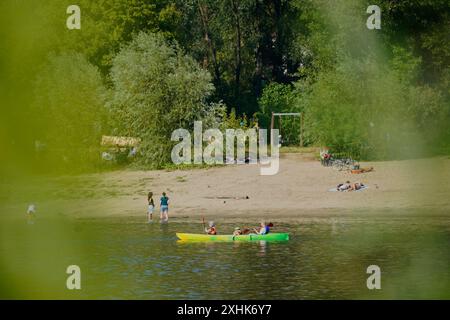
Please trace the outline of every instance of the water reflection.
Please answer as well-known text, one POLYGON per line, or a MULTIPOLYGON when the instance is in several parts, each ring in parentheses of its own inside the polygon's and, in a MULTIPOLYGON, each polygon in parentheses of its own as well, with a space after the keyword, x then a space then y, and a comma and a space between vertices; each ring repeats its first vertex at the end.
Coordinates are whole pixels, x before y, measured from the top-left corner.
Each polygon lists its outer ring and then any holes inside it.
POLYGON ((267 241, 259 241, 259 244, 260 248, 258 256, 265 256, 267 251, 267 241))

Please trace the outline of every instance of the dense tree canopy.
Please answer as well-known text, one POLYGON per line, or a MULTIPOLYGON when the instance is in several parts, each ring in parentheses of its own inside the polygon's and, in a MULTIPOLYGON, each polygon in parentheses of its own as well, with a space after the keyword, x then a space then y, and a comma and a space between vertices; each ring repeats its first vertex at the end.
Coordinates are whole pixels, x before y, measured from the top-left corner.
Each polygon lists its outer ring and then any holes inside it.
MULTIPOLYGON (((98 135, 86 135, 101 105, 108 111, 108 126, 101 125, 98 134, 119 134, 139 136, 145 139, 146 160, 160 162, 168 158, 166 137, 175 126, 191 127, 193 120, 203 118, 217 126, 246 124, 258 119, 260 127, 267 127, 272 111, 304 112, 305 118, 305 141, 310 144, 335 146, 338 150, 357 149, 357 153, 376 158, 407 156, 424 151, 436 153, 449 152, 450 133, 448 128, 450 92, 450 50, 447 44, 450 30, 449 1, 379 0, 378 4, 382 11, 381 30, 369 30, 366 26, 368 1, 286 0, 147 0, 77 1, 81 11, 81 30, 64 29, 68 1, 34 3, 30 6, 11 0, 2 3, 2 47, 9 48, 2 53, 3 81, 8 88, 8 78, 20 83, 4 91, 4 101, 20 101, 17 111, 7 111, 14 124, 33 114, 37 104, 44 118, 65 119, 73 117, 67 101, 60 98, 71 91, 82 102, 82 109, 94 113, 86 117, 86 126, 75 139, 79 141, 92 137, 92 146, 98 135), (33 95, 22 95, 13 99, 15 92, 39 92, 33 95), (21 11, 20 20, 16 23, 8 18, 21 11), (99 95, 99 87, 107 87, 108 95, 99 95), (398 152, 400 145, 415 152, 398 152), (17 29, 8 33, 8 24, 17 29), (14 36, 14 46, 7 45, 14 36), (74 84, 69 90, 68 79, 74 84), (31 22, 20 28, 25 20, 31 22)), ((281 124, 286 143, 298 143, 298 122, 286 120, 281 124)), ((41 133, 50 131, 43 119, 44 128, 36 129, 33 121, 23 141, 42 139, 41 133)), ((67 130, 78 127, 78 120, 68 124, 67 130)), ((13 132, 15 126, 8 122, 4 127, 13 132)), ((58 140, 55 133, 48 135, 48 140, 58 140)))

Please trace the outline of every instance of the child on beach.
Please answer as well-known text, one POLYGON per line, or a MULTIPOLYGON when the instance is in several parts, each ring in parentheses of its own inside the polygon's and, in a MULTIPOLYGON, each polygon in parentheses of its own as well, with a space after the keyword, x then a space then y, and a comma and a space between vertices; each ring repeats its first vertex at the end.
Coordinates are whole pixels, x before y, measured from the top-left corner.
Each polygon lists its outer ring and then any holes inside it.
POLYGON ((163 192, 160 201, 160 215, 161 223, 166 222, 168 222, 168 210, 169 210, 168 206, 169 202, 169 198, 167 197, 165 192, 163 192))
POLYGON ((154 206, 153 194, 154 193, 150 192, 148 194, 148 223, 149 223, 153 222, 152 217, 153 219, 154 206))

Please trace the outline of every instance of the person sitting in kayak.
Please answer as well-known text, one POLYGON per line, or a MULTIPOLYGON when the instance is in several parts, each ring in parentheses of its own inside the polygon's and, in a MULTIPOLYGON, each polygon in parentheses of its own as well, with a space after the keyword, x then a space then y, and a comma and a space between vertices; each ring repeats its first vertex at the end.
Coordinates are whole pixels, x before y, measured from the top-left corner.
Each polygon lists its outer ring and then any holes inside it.
POLYGON ((217 235, 217 231, 215 223, 212 221, 210 221, 209 224, 209 228, 206 228, 205 231, 208 235, 217 235))
POLYGON ((263 220, 260 224, 260 228, 256 228, 253 230, 257 233, 255 234, 263 235, 268 234, 270 232, 270 228, 263 220))
POLYGON ((233 233, 233 236, 239 236, 243 234, 243 233, 240 227, 236 227, 233 233))

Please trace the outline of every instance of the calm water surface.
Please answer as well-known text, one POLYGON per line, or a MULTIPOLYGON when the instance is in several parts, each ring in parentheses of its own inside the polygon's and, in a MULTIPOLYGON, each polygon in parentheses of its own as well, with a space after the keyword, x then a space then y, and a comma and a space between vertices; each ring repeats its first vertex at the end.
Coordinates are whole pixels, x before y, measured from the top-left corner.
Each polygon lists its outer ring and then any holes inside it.
MULTIPOLYGON (((187 223, 181 219, 173 220, 167 226, 156 223, 149 225, 137 218, 116 218, 81 220, 71 223, 48 220, 37 221, 34 225, 19 224, 3 229, 1 252, 2 280, 1 296, 8 298, 70 298, 93 299, 276 299, 435 298, 450 298, 449 270, 450 262, 450 221, 448 217, 345 217, 305 217, 294 223, 276 223, 275 232, 290 232, 291 240, 285 243, 183 243, 177 242, 175 233, 180 231, 198 233, 203 229, 201 223, 187 223), (66 267, 73 264, 80 266, 82 273, 82 291, 70 291, 66 289, 66 267), (366 270, 369 265, 378 265, 382 271, 382 289, 373 291, 366 288, 366 270)), ((219 225, 220 231, 229 233, 237 225, 249 225, 249 220, 238 223, 219 225)))

